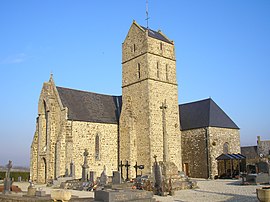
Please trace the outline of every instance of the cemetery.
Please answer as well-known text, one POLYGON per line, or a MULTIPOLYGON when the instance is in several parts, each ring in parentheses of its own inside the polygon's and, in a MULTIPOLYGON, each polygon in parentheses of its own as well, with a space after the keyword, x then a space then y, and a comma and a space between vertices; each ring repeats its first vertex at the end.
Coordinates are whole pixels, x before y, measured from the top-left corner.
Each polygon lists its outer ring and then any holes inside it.
MULTIPOLYGON (((183 173, 178 173, 173 164, 166 162, 157 162, 157 156, 152 157, 155 159, 153 166, 153 176, 141 176, 137 169, 143 169, 142 165, 136 165, 132 167, 128 161, 124 164, 121 162, 119 171, 114 171, 112 176, 107 175, 105 166, 100 176, 95 179, 94 174, 87 162, 88 152, 86 148, 84 152, 84 161, 82 165, 82 178, 78 179, 74 178, 74 165, 71 161, 70 168, 70 173, 67 172, 65 176, 62 176, 51 182, 48 182, 46 187, 41 187, 30 181, 26 191, 22 191, 19 186, 14 185, 10 177, 10 173, 12 169, 12 161, 8 161, 6 175, 3 184, 0 196, 0 201, 52 201, 91 201, 118 202, 128 201, 141 202, 166 201, 175 197, 182 196, 181 193, 190 190, 199 191, 200 188, 197 183, 201 179, 190 179, 183 173), (123 179, 123 173, 128 173, 129 169, 136 169, 136 178, 130 180, 127 174, 123 179), (80 196, 79 192, 84 193, 90 193, 92 195, 80 196), (76 194, 73 193, 76 189, 76 194)), ((236 186, 241 189, 250 187, 255 191, 257 196, 260 201, 269 201, 270 191, 269 180, 269 164, 267 159, 262 159, 256 165, 255 169, 244 168, 245 172, 241 172, 241 181, 236 181, 231 179, 231 186, 236 186)))

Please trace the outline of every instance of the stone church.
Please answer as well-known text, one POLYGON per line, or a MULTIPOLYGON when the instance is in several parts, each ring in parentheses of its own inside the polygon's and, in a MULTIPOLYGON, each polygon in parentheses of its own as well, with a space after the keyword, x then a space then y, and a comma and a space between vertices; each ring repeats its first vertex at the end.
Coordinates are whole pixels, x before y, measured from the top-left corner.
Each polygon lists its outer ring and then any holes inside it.
POLYGON ((123 168, 123 176, 135 177, 134 165, 145 165, 142 174, 152 174, 153 156, 157 156, 157 161, 172 162, 180 171, 184 171, 191 177, 212 178, 218 174, 216 157, 223 153, 240 153, 240 145, 239 128, 214 101, 210 99, 179 105, 178 100, 178 86, 176 76, 176 63, 174 42, 161 32, 152 30, 139 25, 134 20, 122 45, 122 96, 116 96, 100 94, 56 86, 51 75, 49 81, 44 83, 41 92, 38 105, 38 116, 36 120, 36 130, 31 147, 31 166, 30 171, 31 179, 38 183, 45 183, 49 180, 58 178, 70 172, 70 163, 74 164, 76 178, 82 178, 82 165, 84 161, 84 152, 86 148, 89 154, 87 157, 89 170, 94 172, 97 178, 106 166, 107 175, 112 175, 112 172, 123 168), (120 165, 127 163, 131 166, 126 173, 126 167, 120 165))

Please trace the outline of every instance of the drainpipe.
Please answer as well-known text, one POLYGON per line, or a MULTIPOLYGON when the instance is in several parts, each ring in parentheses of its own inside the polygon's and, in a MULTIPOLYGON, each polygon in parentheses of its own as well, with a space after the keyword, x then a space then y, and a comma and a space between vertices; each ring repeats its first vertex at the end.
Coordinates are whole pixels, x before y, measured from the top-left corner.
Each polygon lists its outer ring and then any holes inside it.
POLYGON ((205 135, 206 149, 206 156, 207 170, 207 178, 210 179, 210 166, 209 155, 210 157, 209 152, 209 132, 207 127, 205 127, 205 135))

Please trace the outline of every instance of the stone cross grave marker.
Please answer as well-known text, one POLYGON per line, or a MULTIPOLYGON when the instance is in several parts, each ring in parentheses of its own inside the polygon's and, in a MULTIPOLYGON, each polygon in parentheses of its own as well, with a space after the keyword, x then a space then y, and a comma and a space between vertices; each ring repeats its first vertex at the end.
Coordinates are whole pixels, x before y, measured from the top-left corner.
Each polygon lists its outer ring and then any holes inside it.
POLYGON ((12 167, 12 162, 10 159, 9 162, 7 166, 6 179, 5 177, 4 184, 4 188, 3 193, 6 194, 10 193, 11 186, 10 171, 12 167))
POLYGON ((84 156, 84 164, 82 166, 82 181, 87 181, 88 179, 87 180, 88 176, 88 169, 89 169, 87 157, 88 157, 89 153, 87 149, 86 148, 83 154, 84 156))
POLYGON ((168 159, 168 151, 167 138, 166 123, 166 110, 168 107, 166 103, 166 99, 165 99, 161 106, 160 107, 161 111, 162 109, 162 118, 163 134, 163 162, 167 162, 168 161, 167 157, 168 159))

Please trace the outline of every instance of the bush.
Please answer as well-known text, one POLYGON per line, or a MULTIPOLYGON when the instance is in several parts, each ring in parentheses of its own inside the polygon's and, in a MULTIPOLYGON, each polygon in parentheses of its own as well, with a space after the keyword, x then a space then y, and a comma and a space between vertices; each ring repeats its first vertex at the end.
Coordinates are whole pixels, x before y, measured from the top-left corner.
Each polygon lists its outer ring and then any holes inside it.
MULTIPOLYGON (((23 172, 15 171, 17 172, 11 172, 10 175, 11 180, 13 177, 14 181, 18 181, 18 177, 21 177, 21 180, 24 181, 28 181, 30 177, 30 172, 23 172)), ((6 174, 6 172, 4 171, 0 171, 0 180, 3 180, 5 178, 6 174)))

